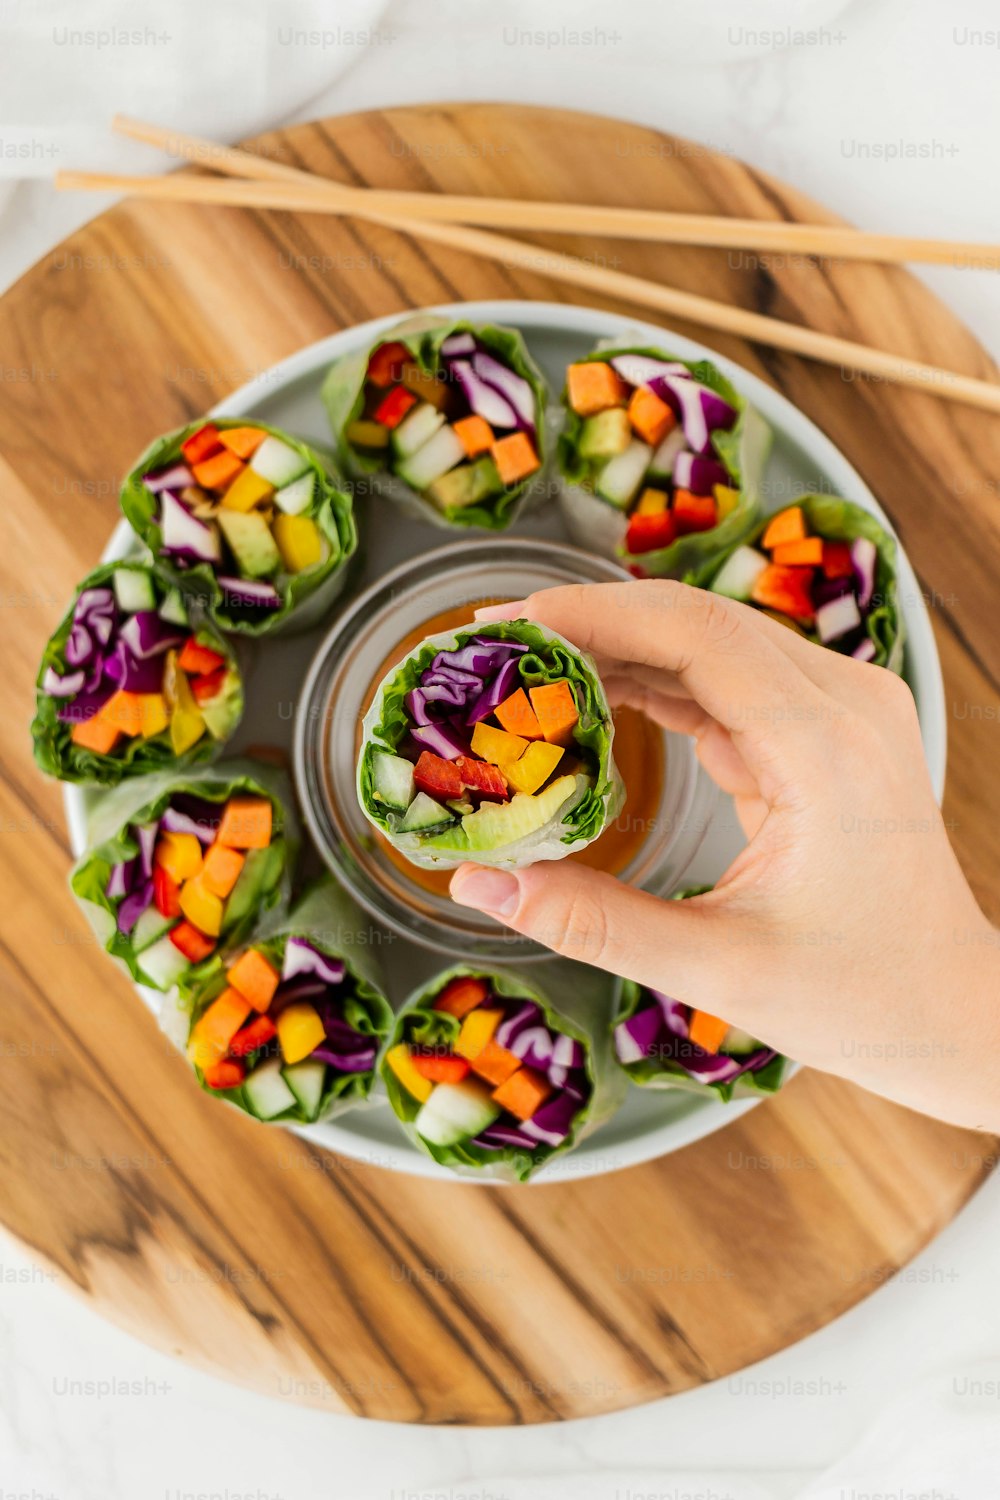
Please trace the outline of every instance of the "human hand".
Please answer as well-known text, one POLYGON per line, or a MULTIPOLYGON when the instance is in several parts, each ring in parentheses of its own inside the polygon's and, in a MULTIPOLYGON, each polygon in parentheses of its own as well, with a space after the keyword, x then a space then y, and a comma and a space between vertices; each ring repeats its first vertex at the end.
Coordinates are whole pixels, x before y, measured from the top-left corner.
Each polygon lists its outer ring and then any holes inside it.
POLYGON ((479 612, 479 618, 523 617, 539 621, 595 656, 612 703, 634 705, 664 727, 694 736, 701 765, 732 796, 749 842, 710 893, 681 902, 665 901, 571 861, 540 863, 513 873, 465 864, 452 876, 451 896, 568 957, 611 971, 727 1019, 781 1052, 930 1114, 976 1128, 1000 1128, 1000 937, 979 910, 950 846, 926 771, 913 696, 898 676, 814 645, 749 607, 679 583, 652 581, 553 588, 511 605, 479 612))

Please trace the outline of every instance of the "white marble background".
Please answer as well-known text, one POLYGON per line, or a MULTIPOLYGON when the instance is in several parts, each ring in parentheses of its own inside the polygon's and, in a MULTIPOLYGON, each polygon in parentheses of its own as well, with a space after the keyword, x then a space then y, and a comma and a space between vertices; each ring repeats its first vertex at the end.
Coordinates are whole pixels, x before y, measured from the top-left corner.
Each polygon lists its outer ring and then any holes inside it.
MULTIPOLYGON (((0 287, 6 286, 66 233, 104 206, 99 200, 53 196, 47 180, 56 164, 153 171, 159 163, 136 147, 110 145, 104 125, 116 109, 225 136, 322 114, 422 100, 504 99, 591 108, 697 138, 778 174, 869 228, 998 240, 995 151, 1000 131, 1000 15, 987 0, 955 0, 947 9, 923 0, 712 0, 620 0, 613 8, 585 0, 388 0, 178 0, 168 9, 137 0, 126 8, 101 0, 8 0, 0 10, 0 287), (55 41, 61 27, 96 30, 109 24, 171 34, 137 49, 55 41), (282 45, 279 29, 339 29, 338 44, 282 45)), ((914 1265, 839 1322, 738 1379, 620 1415, 517 1432, 397 1428, 302 1410, 238 1391, 145 1348, 98 1318, 15 1246, 0 1242, 0 1500, 145 1500, 145 1496, 310 1500, 322 1496, 520 1498, 513 1476, 590 1475, 603 1500, 725 1500, 750 1494, 786 1498, 848 1449, 892 1396, 935 1374, 952 1408, 941 1429, 960 1434, 968 1361, 1000 1354, 995 1248, 1000 1240, 1000 1183, 990 1183, 914 1265), (133 1381, 136 1395, 78 1394, 87 1380, 95 1391, 133 1381)), ((988 272, 925 272, 937 292, 1000 354, 1000 278, 988 272)), ((995 1493, 944 1467, 913 1473, 891 1462, 878 1473, 883 1500, 914 1500, 921 1480, 931 1500, 973 1500, 995 1493)), ((874 1500, 873 1469, 823 1489, 837 1500, 874 1500)), ((1000 1399, 977 1414, 1000 1431, 1000 1399)))

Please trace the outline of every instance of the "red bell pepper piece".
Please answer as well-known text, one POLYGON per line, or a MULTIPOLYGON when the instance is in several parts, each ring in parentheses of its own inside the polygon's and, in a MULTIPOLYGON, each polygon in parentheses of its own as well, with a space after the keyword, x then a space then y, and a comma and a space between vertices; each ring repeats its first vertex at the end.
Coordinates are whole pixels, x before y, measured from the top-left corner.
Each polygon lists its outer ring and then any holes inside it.
POLYGON ((157 910, 165 917, 171 918, 181 916, 180 899, 180 886, 161 864, 154 864, 153 873, 154 903, 157 910))
POLYGON ((414 770, 414 780, 417 788, 436 800, 444 801, 461 798, 464 788, 462 776, 456 764, 428 751, 422 751, 414 770))
POLYGON ((370 357, 367 373, 368 381, 381 388, 387 387, 398 381, 403 365, 410 359, 406 346, 399 342, 389 342, 379 346, 370 357))
POLYGON ((251 1054, 271 1041, 277 1033, 275 1024, 267 1014, 260 1014, 234 1034, 229 1046, 229 1054, 234 1057, 243 1057, 251 1054))
POLYGON ((510 793, 507 781, 500 768, 488 762, 475 760, 469 757, 459 757, 455 763, 465 787, 477 793, 486 800, 499 801, 506 801, 510 799, 510 793))
POLYGON ((225 1058, 208 1066, 203 1073, 204 1081, 208 1087, 218 1090, 224 1090, 240 1086, 245 1079, 246 1071, 242 1062, 225 1058))
POLYGON ((652 551, 668 546, 676 539, 676 526, 673 515, 669 510, 660 513, 648 515, 635 513, 630 517, 626 535, 626 550, 634 554, 652 551))
POLYGON ((215 940, 207 936, 185 919, 171 930, 168 935, 175 947, 194 964, 200 963, 210 955, 216 946, 215 940))
POLYGON ((456 1083, 465 1078, 470 1070, 470 1063, 462 1057, 450 1055, 422 1055, 414 1053, 411 1057, 412 1064, 420 1075, 434 1082, 456 1083))
POLYGON ((380 403, 373 415, 375 421, 391 430, 398 426, 406 414, 417 403, 417 397, 402 385, 392 388, 380 403))
POLYGON ((227 673, 227 667, 223 665, 214 671, 189 678, 189 684, 196 703, 200 703, 208 701, 216 696, 222 691, 227 673))
POLYGON ((843 577, 852 577, 854 571, 851 556, 850 544, 842 541, 824 541, 822 547, 822 568, 824 576, 828 579, 835 579, 843 577))
POLYGON ((182 449, 189 466, 199 464, 212 455, 220 451, 222 447, 217 427, 210 423, 197 430, 182 445, 182 449))
POLYGON ((759 605, 785 614, 797 620, 808 622, 814 618, 814 608, 811 589, 813 574, 813 568, 769 564, 758 576, 752 590, 751 599, 759 605))
POLYGON ((678 536, 709 530, 717 524, 718 516, 717 506, 713 497, 696 495, 685 489, 677 489, 674 494, 671 509, 678 536))
POLYGON ((178 664, 183 671, 190 675, 201 675, 213 672, 225 665, 225 657, 197 642, 193 635, 187 639, 178 657, 178 664))

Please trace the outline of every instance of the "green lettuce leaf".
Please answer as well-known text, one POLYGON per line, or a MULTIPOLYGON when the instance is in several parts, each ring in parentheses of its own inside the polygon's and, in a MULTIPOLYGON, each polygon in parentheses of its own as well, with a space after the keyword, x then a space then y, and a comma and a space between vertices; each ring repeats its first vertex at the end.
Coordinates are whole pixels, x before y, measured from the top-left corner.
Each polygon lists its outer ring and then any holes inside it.
POLYGON ((156 559, 159 570, 187 594, 199 596, 222 630, 255 637, 272 634, 287 626, 298 630, 322 618, 347 581, 349 563, 358 548, 358 535, 351 497, 342 489, 327 458, 319 450, 284 431, 253 418, 211 418, 215 425, 222 429, 252 424, 284 442, 306 459, 317 480, 312 501, 302 514, 314 520, 329 549, 324 561, 297 574, 280 573, 270 581, 282 599, 281 607, 252 620, 228 609, 212 566, 206 562, 181 570, 160 553, 161 531, 155 519, 156 500, 142 482, 142 474, 179 460, 183 442, 206 423, 202 420, 160 437, 142 454, 125 480, 120 497, 121 509, 135 532, 156 559))

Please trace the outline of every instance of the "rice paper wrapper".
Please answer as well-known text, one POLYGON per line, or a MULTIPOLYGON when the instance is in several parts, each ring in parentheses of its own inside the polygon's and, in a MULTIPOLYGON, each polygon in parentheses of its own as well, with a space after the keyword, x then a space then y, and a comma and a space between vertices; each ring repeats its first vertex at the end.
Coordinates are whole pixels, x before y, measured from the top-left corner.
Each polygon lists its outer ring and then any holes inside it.
MULTIPOLYGON (((897 546, 895 539, 876 517, 859 505, 844 498, 825 494, 810 493, 794 497, 785 508, 801 505, 812 533, 831 541, 851 542, 863 537, 871 541, 876 547, 875 589, 870 610, 865 621, 866 632, 876 649, 872 664, 883 666, 898 674, 903 672, 905 645, 905 626, 898 595, 897 546)), ((757 525, 746 541, 748 545, 757 546, 771 517, 767 517, 757 525)), ((726 558, 719 558, 707 583, 708 589, 726 558)))
POLYGON ((220 936, 218 952, 225 953, 238 944, 260 919, 263 912, 287 907, 300 838, 290 780, 284 771, 251 759, 234 759, 181 774, 163 771, 133 782, 123 782, 100 799, 92 811, 88 827, 88 846, 70 872, 69 884, 99 944, 135 982, 152 987, 151 979, 142 971, 130 936, 117 930, 115 905, 105 894, 112 867, 139 854, 139 844, 129 831, 131 827, 155 823, 175 796, 186 794, 222 805, 232 795, 267 797, 273 808, 272 840, 267 849, 251 851, 227 903, 227 914, 236 912, 220 936))
MULTIPOLYGON (((316 1114, 307 1114, 299 1102, 262 1124, 325 1123, 352 1109, 370 1107, 372 1091, 377 1081, 378 1060, 395 1019, 385 995, 385 983, 374 949, 372 923, 330 876, 324 876, 308 888, 291 911, 271 911, 241 944, 241 948, 258 947, 280 973, 288 937, 302 937, 328 957, 344 961, 352 993, 343 1000, 342 1015, 347 1024, 371 1040, 377 1054, 371 1068, 363 1073, 340 1072, 328 1066, 325 1085, 316 1114)), ((178 985, 175 1005, 183 1020, 179 1044, 183 1049, 196 1020, 227 985, 225 960, 214 956, 211 961, 178 985)), ((231 1104, 258 1120, 244 1087, 219 1091, 206 1085, 198 1067, 191 1066, 206 1093, 231 1104)), ((229 953, 230 962, 238 955, 229 953)))
POLYGON ((507 529, 519 513, 540 503, 545 498, 547 386, 519 331, 504 326, 446 319, 427 312, 408 318, 386 330, 377 340, 338 359, 325 377, 322 392, 340 467, 354 482, 355 495, 364 494, 366 483, 413 518, 441 528, 470 527, 499 531, 507 529), (365 378, 372 353, 383 344, 397 341, 405 346, 414 362, 428 373, 437 374, 441 362, 440 347, 450 335, 462 332, 472 333, 489 352, 530 384, 535 398, 536 445, 541 468, 519 485, 511 486, 493 500, 445 512, 386 468, 378 456, 361 453, 346 440, 345 429, 362 413, 365 378))
POLYGON ((557 448, 561 480, 559 502, 565 523, 576 544, 600 554, 623 559, 635 566, 640 576, 676 578, 699 584, 716 569, 720 557, 745 539, 759 518, 761 487, 772 438, 771 429, 760 413, 744 399, 726 377, 708 360, 686 361, 661 348, 624 337, 600 342, 586 360, 606 360, 613 355, 631 353, 683 364, 696 382, 710 388, 736 409, 739 419, 730 431, 716 433, 712 440, 714 450, 741 494, 734 509, 711 531, 682 536, 665 548, 639 554, 629 553, 625 547, 627 515, 583 485, 590 468, 576 451, 584 419, 568 408, 557 448))
POLYGON ((73 743, 71 736, 72 723, 58 719, 59 708, 73 699, 53 698, 42 689, 42 681, 49 668, 61 675, 70 670, 65 654, 77 601, 86 589, 111 586, 114 573, 121 571, 149 574, 159 594, 164 595, 170 586, 149 559, 131 557, 93 569, 75 590, 70 607, 45 647, 36 681, 36 711, 32 726, 35 761, 43 772, 66 782, 113 787, 124 779, 142 776, 167 768, 178 771, 216 759, 241 720, 244 704, 244 689, 241 665, 232 643, 223 637, 195 600, 187 601, 191 633, 198 643, 225 657, 229 673, 226 690, 210 703, 214 733, 206 731, 194 745, 178 756, 171 747, 168 731, 150 738, 130 737, 114 755, 103 755, 73 743))
MULTIPOLYGON (((393 1110, 409 1139, 426 1154, 459 1176, 508 1183, 526 1182, 555 1160, 566 1155, 613 1116, 627 1095, 628 1082, 615 1057, 609 1027, 618 980, 589 966, 560 959, 524 965, 508 970, 461 964, 442 972, 413 992, 398 1013, 385 1051, 407 1038, 408 1023, 419 1016, 421 1024, 408 1038, 426 1045, 453 1045, 461 1025, 456 1018, 433 1010, 433 1001, 451 979, 466 977, 487 980, 504 1000, 532 1000, 542 1009, 546 1025, 580 1042, 586 1055, 585 1068, 592 1087, 591 1097, 576 1117, 573 1130, 560 1146, 540 1145, 531 1153, 513 1146, 491 1151, 465 1143, 443 1148, 429 1143, 417 1134, 414 1124, 420 1105, 402 1086, 383 1057, 380 1070, 393 1110)), ((548 1176, 557 1177, 559 1171, 549 1168, 548 1176)))
POLYGON ((121 509, 134 531, 156 560, 157 568, 187 595, 196 595, 221 629, 251 638, 299 631, 323 619, 348 582, 351 561, 358 549, 358 534, 351 496, 342 488, 328 456, 313 445, 253 417, 237 418, 207 417, 159 438, 144 451, 123 483, 120 499, 121 509), (143 474, 179 460, 183 443, 209 421, 221 429, 250 425, 262 429, 299 453, 316 479, 312 501, 301 514, 313 520, 321 532, 327 551, 322 562, 297 574, 280 573, 269 579, 281 597, 280 609, 260 610, 254 618, 241 617, 237 603, 227 599, 210 564, 204 562, 182 569, 160 551, 162 535, 155 518, 156 500, 143 484, 143 474))
POLYGON ((593 842, 620 813, 626 791, 613 757, 614 726, 608 702, 593 659, 557 633, 531 621, 517 620, 476 624, 428 637, 384 678, 362 723, 362 746, 358 766, 358 796, 364 814, 410 862, 424 869, 450 869, 466 862, 517 869, 539 861, 561 859, 593 842), (527 643, 531 649, 523 657, 521 682, 526 688, 567 677, 572 681, 580 714, 576 744, 591 750, 598 763, 596 778, 577 774, 574 791, 552 818, 534 832, 491 851, 461 847, 461 833, 452 831, 429 838, 394 830, 391 818, 375 799, 372 764, 375 750, 394 752, 406 734, 408 723, 403 700, 439 651, 455 650, 475 635, 527 643))

